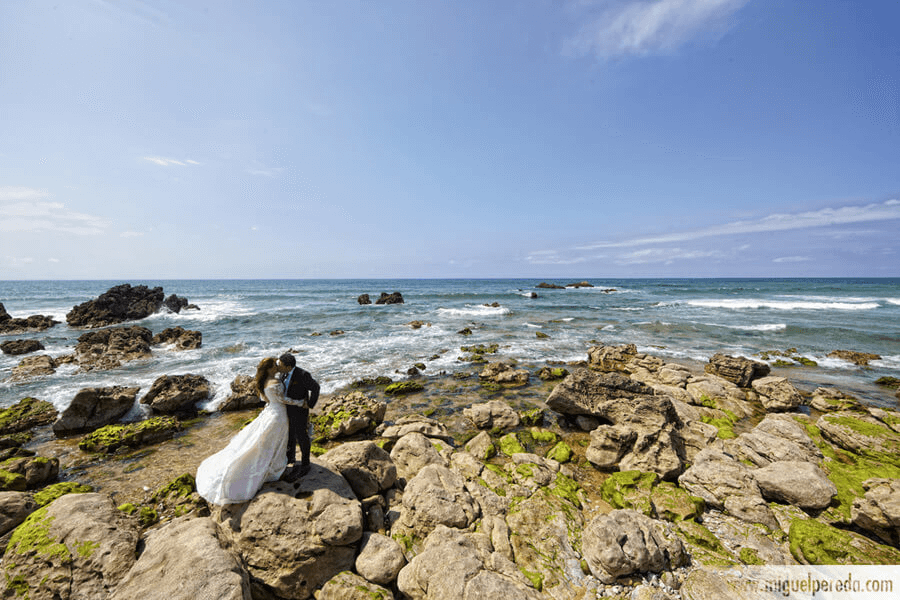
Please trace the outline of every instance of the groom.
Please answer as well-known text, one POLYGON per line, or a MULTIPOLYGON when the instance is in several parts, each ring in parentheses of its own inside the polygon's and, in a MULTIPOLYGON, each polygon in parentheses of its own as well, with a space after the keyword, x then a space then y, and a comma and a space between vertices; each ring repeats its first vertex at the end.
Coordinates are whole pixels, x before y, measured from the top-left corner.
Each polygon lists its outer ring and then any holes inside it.
POLYGON ((287 460, 290 468, 285 473, 284 478, 289 481, 294 480, 308 473, 310 469, 310 454, 311 442, 308 429, 309 410, 314 407, 318 399, 320 387, 308 372, 296 366, 296 361, 293 355, 285 352, 279 359, 279 369, 283 374, 283 382, 285 386, 286 406, 289 424, 289 432, 287 450, 287 460), (299 441, 302 454, 301 464, 296 465, 296 446, 299 441))

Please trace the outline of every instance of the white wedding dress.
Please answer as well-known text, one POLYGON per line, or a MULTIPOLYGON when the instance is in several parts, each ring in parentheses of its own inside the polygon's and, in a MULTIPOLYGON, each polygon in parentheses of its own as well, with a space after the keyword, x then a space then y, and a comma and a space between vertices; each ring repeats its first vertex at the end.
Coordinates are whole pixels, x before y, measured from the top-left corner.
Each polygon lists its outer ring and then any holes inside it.
POLYGON ((196 490, 208 503, 218 505, 241 503, 251 500, 265 482, 278 480, 284 472, 287 462, 288 419, 284 401, 284 388, 280 381, 272 380, 265 387, 265 398, 268 402, 266 406, 253 421, 233 437, 225 448, 205 459, 197 469, 196 490))

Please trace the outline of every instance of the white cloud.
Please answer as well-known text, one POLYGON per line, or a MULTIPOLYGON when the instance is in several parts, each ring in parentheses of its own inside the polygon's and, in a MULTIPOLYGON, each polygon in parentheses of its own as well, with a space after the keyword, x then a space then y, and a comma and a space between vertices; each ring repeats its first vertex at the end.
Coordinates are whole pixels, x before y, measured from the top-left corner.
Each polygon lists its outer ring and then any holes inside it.
POLYGON ((900 201, 893 199, 880 204, 874 204, 823 209, 799 213, 777 213, 757 220, 737 221, 701 229, 613 242, 609 241, 602 241, 579 247, 578 250, 593 250, 599 248, 632 247, 654 244, 680 242, 716 236, 795 230, 867 222, 900 219, 900 201))
POLYGON ((0 203, 13 202, 30 201, 39 200, 50 195, 46 190, 42 190, 21 186, 0 186, 0 203))
POLYGON ((804 262, 812 260, 810 257, 798 256, 789 256, 785 257, 774 258, 772 262, 777 263, 789 263, 804 262))
POLYGON ((567 42, 567 49, 571 54, 582 55, 593 52, 600 58, 670 52, 692 39, 702 34, 721 33, 729 29, 732 15, 750 1, 748 0, 647 0, 615 3, 582 29, 575 37, 567 42))
POLYGON ((52 258, 48 258, 48 262, 53 263, 59 263, 61 262, 60 259, 51 257, 52 258))
POLYGON ((706 258, 723 258, 727 255, 718 250, 687 250, 679 248, 654 248, 634 251, 623 254, 617 257, 616 262, 620 264, 638 264, 661 263, 670 264, 676 260, 690 260, 706 258))
POLYGON ((145 235, 144 232, 130 231, 124 231, 120 233, 120 237, 126 238, 135 237, 140 237, 145 235))
POLYGON ((283 168, 259 168, 255 169, 248 169, 248 173, 252 175, 270 177, 274 178, 283 171, 283 168))
POLYGON ((200 165, 201 163, 191 159, 186 159, 182 160, 164 157, 152 156, 145 156, 143 159, 158 165, 167 167, 172 165, 187 166, 188 164, 193 165, 200 165))
POLYGON ((587 261, 588 257, 561 257, 558 252, 553 250, 547 250, 545 251, 535 251, 530 253, 525 260, 531 264, 556 265, 577 264, 587 261))
POLYGON ((94 235, 103 233, 109 223, 105 219, 92 215, 77 212, 67 208, 63 203, 31 200, 32 201, 20 201, 7 204, 3 207, 0 222, 0 231, 9 232, 50 232, 69 233, 79 235, 94 235))

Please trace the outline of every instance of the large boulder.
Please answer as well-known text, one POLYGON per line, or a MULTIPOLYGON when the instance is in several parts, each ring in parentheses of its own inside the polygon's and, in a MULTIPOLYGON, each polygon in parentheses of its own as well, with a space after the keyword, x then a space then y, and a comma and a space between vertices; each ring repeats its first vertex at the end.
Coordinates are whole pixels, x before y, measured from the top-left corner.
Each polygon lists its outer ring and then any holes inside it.
POLYGON ((853 412, 836 412, 822 415, 816 423, 823 437, 829 442, 854 453, 880 460, 884 460, 900 466, 900 432, 896 431, 886 423, 871 415, 853 412))
POLYGON ((714 446, 696 455, 694 464, 678 477, 678 484, 693 495, 702 498, 709 507, 725 511, 745 521, 762 524, 774 530, 778 527, 774 516, 763 498, 752 469, 714 446))
POLYGON ((635 573, 653 572, 657 573, 679 567, 687 562, 688 557, 681 542, 662 522, 654 520, 634 510, 620 509, 594 518, 586 526, 583 535, 583 553, 588 566, 594 576, 605 584, 613 583, 617 578, 635 573))
POLYGON ((60 322, 53 319, 49 316, 41 315, 35 315, 25 318, 13 318, 6 310, 2 303, 0 303, 0 335, 7 335, 18 334, 33 331, 42 331, 60 322))
POLYGON ((629 363, 637 357, 637 347, 633 344, 616 346, 596 346, 589 349, 588 354, 588 358, 589 368, 604 372, 627 372, 629 363))
POLYGON ((378 584, 387 585, 396 580, 400 571, 407 563, 401 548, 395 540, 376 532, 367 532, 363 534, 359 555, 356 559, 355 564, 356 571, 368 581, 378 584))
POLYGON ((873 533, 887 543, 896 546, 900 545, 900 479, 891 479, 877 478, 864 481, 863 486, 865 493, 864 497, 854 499, 851 514, 853 524, 862 529, 873 533))
POLYGON ((753 388, 759 395, 764 408, 769 412, 780 412, 794 410, 801 404, 802 398, 796 388, 785 377, 770 376, 753 380, 751 384, 753 388))
POLYGON ((738 357, 717 353, 712 356, 705 368, 706 372, 727 380, 743 388, 749 387, 753 380, 768 376, 771 370, 769 365, 765 363, 748 359, 743 357, 738 357))
POLYGON ((372 302, 369 296, 369 294, 361 294, 357 299, 358 304, 363 305, 368 305, 372 304, 372 302))
POLYGON ((32 513, 12 534, 2 562, 6 582, 16 581, 16 594, 35 600, 105 600, 134 564, 139 540, 139 524, 119 511, 109 497, 95 493, 65 494, 47 506, 32 513))
POLYGON ((554 388, 547 401, 549 408, 567 415, 585 415, 599 418, 603 424, 592 432, 587 458, 600 468, 610 469, 616 466, 624 470, 634 469, 655 472, 667 480, 678 476, 683 466, 683 442, 679 431, 681 424, 671 397, 656 394, 653 389, 620 373, 598 373, 580 367, 554 388))
POLYGON ((150 344, 153 336, 149 329, 139 326, 126 326, 87 332, 79 337, 75 350, 76 360, 82 370, 107 369, 119 367, 122 363, 139 359, 149 358, 151 354, 150 344))
POLYGON ((188 299, 172 294, 164 300, 165 307, 172 312, 177 313, 184 309, 198 309, 198 307, 189 303, 188 299))
POLYGON ((754 477, 764 498, 796 506, 805 509, 819 510, 827 507, 837 492, 835 485, 828 479, 826 473, 814 465, 806 462, 790 461, 781 461, 772 463, 753 472, 754 477))
POLYGON ((468 407, 463 410, 463 416, 471 420, 478 429, 509 429, 517 427, 520 423, 520 418, 517 412, 510 407, 507 403, 497 400, 493 400, 485 403, 475 404, 468 407))
POLYGON ((882 357, 878 354, 855 351, 843 350, 836 350, 831 352, 827 356, 830 358, 836 358, 848 361, 860 366, 867 366, 871 360, 880 360, 882 357))
POLYGON ((538 600, 542 596, 531 587, 514 563, 497 558, 475 535, 439 525, 425 540, 424 550, 400 571, 397 585, 400 592, 411 600, 484 600, 500 598, 515 598, 521 600, 538 600))
POLYGON ((40 341, 31 339, 25 339, 23 340, 12 340, 0 343, 0 351, 7 355, 16 356, 27 354, 46 349, 40 341))
POLYGON ((248 375, 237 375, 230 385, 231 393, 219 408, 222 411, 234 411, 260 407, 265 404, 259 395, 254 378, 248 375))
POLYGON ((426 436, 451 441, 452 437, 449 433, 445 425, 434 419, 414 414, 402 417, 392 424, 384 424, 376 429, 376 433, 385 438, 397 440, 411 433, 420 433, 426 436))
POLYGON ((173 345, 175 350, 187 350, 200 348, 202 344, 202 332, 193 330, 187 330, 180 326, 172 328, 168 328, 153 336, 151 343, 153 345, 173 345))
POLYGON ((748 461, 759 467, 764 467, 774 462, 787 461, 797 461, 818 464, 823 458, 822 452, 811 439, 806 430, 793 416, 779 413, 770 413, 753 430, 740 434, 737 438, 726 443, 729 453, 739 460, 748 461))
POLYGON ((227 505, 212 516, 217 519, 220 533, 227 546, 237 553, 253 579, 263 586, 267 595, 260 597, 276 597, 288 600, 303 600, 337 574, 353 568, 358 545, 363 533, 363 517, 360 503, 344 477, 314 460, 311 471, 296 483, 276 482, 264 484, 255 498, 248 503, 227 505))
POLYGON ((337 395, 325 398, 316 406, 320 415, 313 419, 319 434, 333 440, 366 431, 372 431, 383 421, 387 406, 386 402, 358 391, 353 391, 344 395, 337 395))
POLYGON ((75 306, 66 316, 67 323, 73 327, 80 327, 97 328, 145 318, 160 310, 164 301, 164 293, 161 287, 149 288, 143 285, 133 287, 129 284, 122 284, 109 289, 97 298, 75 306))
POLYGON ((346 479, 358 498, 362 500, 380 493, 393 486, 397 479, 397 470, 389 454, 370 440, 369 441, 347 442, 328 451, 319 458, 323 461, 330 464, 346 479))
POLYGON ((124 600, 158 598, 180 599, 195 598, 214 598, 218 600, 250 600, 251 590, 249 577, 235 556, 220 545, 214 523, 205 517, 173 520, 159 528, 151 530, 144 536, 144 547, 138 559, 109 597, 109 600, 124 600))
POLYGON ((441 456, 431 439, 417 432, 412 432, 399 439, 392 449, 390 456, 397 469, 397 475, 404 479, 411 479, 425 467, 434 464, 446 466, 447 462, 445 458, 441 456))
POLYGON ((476 520, 480 513, 479 507, 467 490, 464 478, 458 474, 441 465, 432 464, 424 467, 408 482, 403 494, 400 522, 394 525, 399 530, 409 532, 419 539, 423 539, 438 525, 462 529, 469 527, 476 520))
POLYGON ((59 436, 94 429, 116 422, 130 410, 135 402, 139 388, 135 387, 114 386, 101 388, 85 388, 76 393, 75 397, 53 425, 53 432, 59 436))
POLYGON ((197 403, 208 399, 210 393, 209 384, 205 377, 198 375, 187 374, 183 375, 162 376, 155 380, 149 391, 141 399, 139 403, 149 405, 154 412, 168 414, 195 413, 197 403))

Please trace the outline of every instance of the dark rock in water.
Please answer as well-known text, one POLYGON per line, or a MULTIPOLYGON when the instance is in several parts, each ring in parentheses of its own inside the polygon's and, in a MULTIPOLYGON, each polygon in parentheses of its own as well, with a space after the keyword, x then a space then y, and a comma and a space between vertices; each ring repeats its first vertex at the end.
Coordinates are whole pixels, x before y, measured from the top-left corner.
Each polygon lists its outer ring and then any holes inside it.
POLYGON ((41 315, 35 315, 25 318, 13 318, 6 310, 2 303, 0 303, 0 335, 18 334, 30 331, 42 331, 58 323, 49 316, 41 315))
POLYGON ((181 310, 188 308, 189 304, 188 299, 180 297, 174 294, 173 294, 165 299, 164 304, 168 309, 175 313, 180 313, 181 310))
POLYGON ((709 362, 705 367, 706 372, 730 381, 743 388, 749 387, 752 381, 769 375, 770 369, 768 364, 740 357, 735 357, 718 353, 709 358, 709 362))
POLYGON ((357 299, 358 304, 363 305, 367 305, 372 304, 372 302, 368 294, 361 294, 357 299))
POLYGON ((593 288, 594 286, 588 282, 587 281, 584 281, 576 283, 571 283, 564 287, 579 288, 593 288))
POLYGON ((42 343, 36 340, 12 340, 0 344, 0 351, 8 355, 21 355, 45 349, 42 343))
POLYGON ((160 310, 164 301, 164 293, 162 287, 149 288, 143 285, 133 287, 129 284, 124 284, 111 288, 96 299, 75 306, 66 316, 67 322, 70 326, 96 328, 144 318, 160 310))
POLYGON ((88 332, 80 336, 75 349, 76 359, 83 370, 108 369, 119 367, 122 363, 151 356, 150 344, 153 338, 152 332, 144 327, 134 325, 88 332))
POLYGON ((180 326, 172 328, 168 328, 157 334, 153 337, 151 342, 153 345, 170 344, 174 344, 176 350, 187 350, 200 348, 202 344, 202 333, 198 331, 187 330, 180 326))
POLYGON ((404 300, 400 292, 394 292, 389 294, 382 292, 378 300, 374 303, 378 305, 389 304, 403 304, 404 300))
POLYGON ((536 288, 543 289, 565 289, 565 287, 556 284, 552 284, 544 282, 542 282, 536 286, 536 288))
POLYGON ((146 395, 140 400, 140 404, 148 404, 154 412, 171 414, 180 413, 192 414, 196 412, 196 403, 208 399, 210 393, 209 384, 205 377, 199 375, 188 374, 184 375, 162 376, 155 381, 146 395))
POLYGON ((256 408, 262 406, 264 403, 260 398, 256 389, 256 385, 253 377, 248 375, 238 375, 232 382, 230 386, 232 393, 218 409, 222 411, 230 411, 241 410, 249 408, 256 408))
POLYGON ((14 368, 10 377, 10 381, 20 381, 42 376, 53 374, 57 366, 57 362, 49 355, 41 354, 43 355, 30 356, 25 358, 14 368))
POLYGON ((864 366, 868 365, 870 360, 879 360, 883 357, 877 354, 843 350, 836 350, 829 353, 827 356, 831 358, 839 358, 853 363, 857 365, 864 366))
POLYGON ((58 436, 81 431, 92 430, 115 422, 127 413, 134 404, 139 388, 135 387, 114 386, 101 388, 86 388, 79 391, 57 421, 53 425, 53 431, 58 436))

